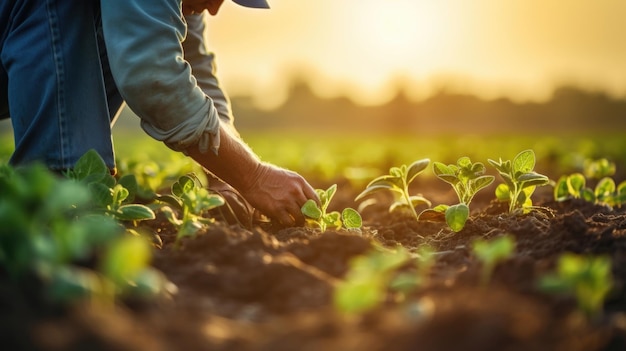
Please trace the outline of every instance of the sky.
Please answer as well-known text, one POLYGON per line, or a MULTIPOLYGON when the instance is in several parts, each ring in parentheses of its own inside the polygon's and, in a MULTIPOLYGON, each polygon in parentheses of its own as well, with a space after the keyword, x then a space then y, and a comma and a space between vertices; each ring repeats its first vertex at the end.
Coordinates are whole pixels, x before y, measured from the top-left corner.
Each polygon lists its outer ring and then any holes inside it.
POLYGON ((310 0, 269 0, 271 10, 248 9, 226 0, 217 16, 209 18, 210 48, 217 56, 218 75, 231 95, 250 93, 261 106, 277 105, 284 100, 290 78, 296 75, 309 79, 316 93, 326 97, 346 95, 358 102, 366 104, 380 104, 394 96, 398 84, 404 86, 411 97, 418 99, 426 97, 445 86, 487 98, 507 96, 515 100, 540 100, 548 98, 556 84, 574 84, 591 89, 606 91, 615 96, 626 97, 626 0, 310 0))

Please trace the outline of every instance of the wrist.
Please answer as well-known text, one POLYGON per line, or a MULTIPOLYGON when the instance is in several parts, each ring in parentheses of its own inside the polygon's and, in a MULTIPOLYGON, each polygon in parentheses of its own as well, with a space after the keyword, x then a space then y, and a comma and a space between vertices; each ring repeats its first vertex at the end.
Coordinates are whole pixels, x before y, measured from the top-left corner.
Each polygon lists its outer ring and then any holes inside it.
POLYGON ((246 193, 250 191, 254 188, 258 186, 259 181, 267 174, 270 168, 269 164, 259 161, 251 170, 244 175, 242 175, 241 184, 236 187, 241 193, 246 193))

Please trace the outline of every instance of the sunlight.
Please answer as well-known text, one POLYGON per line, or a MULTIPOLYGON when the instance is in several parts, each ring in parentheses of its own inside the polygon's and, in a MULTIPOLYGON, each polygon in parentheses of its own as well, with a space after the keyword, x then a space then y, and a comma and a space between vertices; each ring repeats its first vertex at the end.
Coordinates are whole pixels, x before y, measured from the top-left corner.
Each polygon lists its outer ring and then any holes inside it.
MULTIPOLYGON (((446 30, 446 24, 443 19, 438 16, 442 9, 437 8, 437 3, 433 2, 428 3, 409 0, 396 0, 385 3, 382 7, 380 2, 364 1, 358 7, 354 7, 355 14, 353 18, 353 36, 360 45, 385 53, 381 57, 385 56, 398 61, 404 60, 405 56, 414 57, 416 52, 426 53, 436 48, 446 30)), ((429 57, 421 57, 426 61, 429 57)))

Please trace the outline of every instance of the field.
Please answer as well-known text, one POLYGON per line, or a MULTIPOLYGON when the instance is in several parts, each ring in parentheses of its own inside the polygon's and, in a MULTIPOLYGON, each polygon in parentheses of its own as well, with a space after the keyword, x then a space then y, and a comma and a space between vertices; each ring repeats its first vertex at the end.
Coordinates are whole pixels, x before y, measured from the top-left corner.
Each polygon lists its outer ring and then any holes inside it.
MULTIPOLYGON (((416 138, 409 136, 378 137, 358 135, 321 138, 311 135, 243 135, 262 159, 301 172, 315 188, 339 186, 329 209, 358 208, 364 221, 361 230, 302 228, 280 228, 264 221, 249 228, 228 224, 213 210, 217 222, 204 226, 197 234, 177 240, 177 228, 158 210, 155 219, 141 222, 137 230, 159 240, 152 250, 152 266, 164 274, 176 288, 152 300, 121 299, 112 304, 91 300, 60 306, 49 302, 44 282, 33 277, 14 281, 3 266, 0 301, 3 311, 1 344, 12 350, 366 350, 626 350, 626 212, 620 204, 608 205, 580 198, 554 199, 554 184, 563 175, 584 171, 584 160, 606 158, 614 162, 617 171, 611 176, 617 184, 626 179, 626 141, 618 135, 599 136, 447 137, 416 138), (389 191, 376 192, 370 206, 362 207, 355 199, 371 179, 389 172, 389 168, 426 158, 447 164, 455 163, 462 155, 483 163, 496 181, 475 195, 469 218, 462 229, 455 231, 437 217, 417 220, 407 211, 388 212, 394 198, 389 191), (522 150, 533 149, 537 158, 534 170, 549 177, 551 184, 537 187, 532 197, 534 207, 529 211, 509 212, 508 203, 495 200, 494 189, 503 181, 487 160, 509 160, 522 150), (493 243, 504 237, 514 241, 514 249, 491 264, 474 249, 478 238, 493 243), (561 280, 555 278, 565 253, 570 253, 570 281, 562 271, 561 280), (354 287, 350 295, 339 295, 346 288, 354 287), (349 297, 340 304, 340 296, 349 297)), ((139 165, 153 159, 161 177, 156 190, 162 195, 180 175, 199 169, 148 141, 137 141, 120 134, 115 137, 121 174, 138 172, 139 165)), ((410 194, 421 194, 435 205, 460 202, 451 187, 433 174, 432 164, 410 185, 410 194)), ((599 181, 587 178, 587 186, 592 187, 599 181)), ((84 260, 76 264, 89 267, 91 260, 84 260)))

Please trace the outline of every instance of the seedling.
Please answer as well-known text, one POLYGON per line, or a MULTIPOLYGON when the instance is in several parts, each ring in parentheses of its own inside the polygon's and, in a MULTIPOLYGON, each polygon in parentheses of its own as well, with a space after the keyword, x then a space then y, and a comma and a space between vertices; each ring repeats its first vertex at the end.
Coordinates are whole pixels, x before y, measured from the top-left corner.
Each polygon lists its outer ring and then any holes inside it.
POLYGON ((585 177, 589 179, 601 179, 607 177, 613 176, 616 171, 616 166, 614 162, 612 162, 605 158, 594 160, 590 159, 586 159, 583 163, 583 168, 585 177))
POLYGON ((392 291, 396 291, 404 296, 419 287, 427 284, 429 280, 430 271, 436 260, 434 249, 428 245, 421 245, 417 250, 413 263, 415 264, 416 272, 401 272, 394 277, 390 282, 389 287, 392 291))
POLYGON ((544 291, 549 292, 572 295, 577 299, 578 308, 589 317, 597 316, 601 311, 605 298, 612 288, 611 263, 610 258, 603 256, 594 257, 578 255, 570 253, 565 253, 559 257, 556 272, 542 277, 539 283, 539 287, 544 291))
POLYGON ((307 200, 301 208, 301 212, 305 215, 306 221, 309 226, 318 227, 323 233, 328 228, 341 228, 342 226, 349 230, 353 229, 355 230, 361 228, 362 224, 362 219, 359 213, 355 210, 351 208, 346 208, 342 210, 341 214, 337 211, 327 212, 329 204, 337 190, 337 185, 333 184, 327 190, 319 189, 315 189, 321 204, 319 205, 312 199, 307 200))
POLYGON ((586 179, 584 175, 580 173, 573 173, 573 174, 561 176, 555 185, 554 190, 554 197, 556 201, 563 201, 572 198, 580 198, 586 201, 596 204, 605 205, 610 207, 619 206, 626 202, 626 181, 621 182, 617 187, 614 180, 608 176, 601 178, 593 189, 586 186, 586 179))
POLYGON ((482 268, 480 280, 482 286, 486 286, 489 282, 497 264, 509 258, 513 254, 516 245, 513 237, 509 235, 505 235, 489 241, 482 239, 477 239, 472 242, 472 250, 474 254, 482 263, 482 268))
POLYGON ((409 208, 417 221, 418 217, 415 207, 421 204, 431 205, 430 201, 420 195, 409 195, 409 186, 419 174, 423 172, 430 163, 430 159, 422 159, 414 162, 408 166, 402 165, 399 167, 391 167, 388 175, 384 175, 376 178, 369 183, 364 191, 359 194, 355 199, 356 202, 367 196, 381 190, 388 190, 397 195, 396 201, 390 205, 389 211, 391 212, 397 209, 404 208, 409 208))
POLYGON ((127 175, 122 177, 118 180, 111 176, 109 170, 100 155, 94 150, 90 150, 77 161, 75 168, 67 172, 68 177, 86 185, 90 189, 96 204, 96 208, 121 221, 132 221, 135 223, 138 221, 154 219, 155 215, 152 209, 144 205, 133 203, 137 189, 137 183, 136 178, 132 175, 127 175))
POLYGON ((504 182, 496 187, 496 197, 501 201, 509 201, 509 212, 519 211, 528 212, 532 207, 532 202, 531 197, 536 187, 548 184, 550 179, 546 176, 533 171, 536 160, 533 150, 524 150, 516 155, 512 161, 508 160, 504 161, 500 158, 498 162, 490 159, 487 161, 496 168, 504 182))
POLYGON ((186 236, 192 236, 207 225, 215 222, 214 218, 205 216, 209 210, 216 208, 225 204, 224 198, 219 195, 210 193, 200 182, 198 178, 193 174, 181 176, 171 187, 171 195, 162 195, 157 197, 157 200, 161 201, 173 207, 177 212, 167 205, 160 209, 166 216, 169 222, 173 224, 178 230, 177 235, 177 241, 186 236))
POLYGON ((146 264, 151 254, 149 245, 144 239, 131 237, 113 216, 93 211, 92 193, 86 185, 79 182, 55 177, 43 166, 35 165, 17 170, 5 165, 0 168, 0 237, 0 265, 13 279, 18 280, 26 274, 35 273, 46 285, 46 293, 56 301, 69 302, 86 298, 109 303, 118 296, 133 292, 131 286, 142 286, 147 291, 159 293, 166 283, 166 279, 146 264), (133 241, 133 254, 118 255, 118 264, 111 266, 106 264, 110 255, 102 252, 110 252, 129 240, 133 241), (142 261, 133 263, 136 248, 141 253, 142 261), (139 284, 139 278, 145 276, 160 277, 164 279, 144 280, 139 284), (105 264, 109 268, 99 271, 105 264))
POLYGON ((465 225, 470 213, 469 206, 476 193, 482 189, 488 186, 493 182, 495 177, 490 175, 484 175, 485 171, 485 166, 480 162, 472 163, 469 157, 460 157, 456 165, 452 164, 448 165, 438 162, 433 162, 433 171, 438 178, 450 184, 453 188, 459 200, 459 204, 450 206, 446 205, 440 205, 434 208, 435 211, 445 213, 446 222, 451 229, 456 232, 460 231, 465 225))
POLYGON ((356 257, 350 261, 350 268, 345 279, 337 285, 334 294, 334 304, 340 310, 347 313, 361 313, 375 308, 386 299, 388 293, 392 293, 401 299, 407 294, 427 283, 431 268, 435 261, 434 251, 430 246, 424 245, 418 249, 417 254, 412 254, 402 247, 392 250, 376 246, 372 251, 367 254, 356 257), (398 272, 400 267, 415 270, 398 272))
POLYGON ((350 268, 344 280, 337 284, 334 292, 333 301, 336 308, 343 312, 351 314, 364 312, 372 309, 378 306, 385 299, 388 287, 393 277, 396 270, 410 260, 410 253, 405 249, 400 246, 397 250, 393 250, 378 248, 365 255, 358 256, 352 259, 349 264, 350 268))

